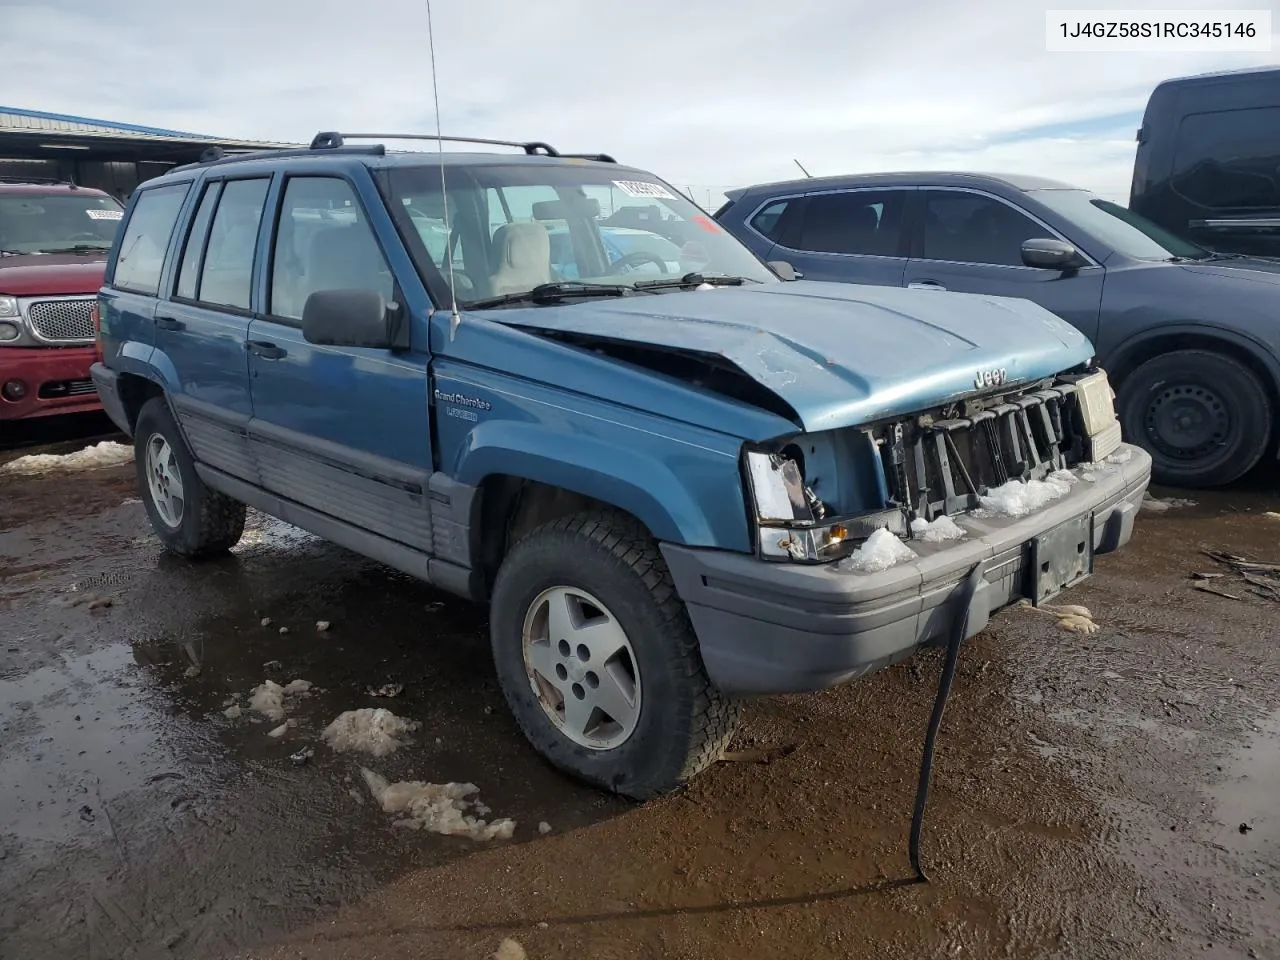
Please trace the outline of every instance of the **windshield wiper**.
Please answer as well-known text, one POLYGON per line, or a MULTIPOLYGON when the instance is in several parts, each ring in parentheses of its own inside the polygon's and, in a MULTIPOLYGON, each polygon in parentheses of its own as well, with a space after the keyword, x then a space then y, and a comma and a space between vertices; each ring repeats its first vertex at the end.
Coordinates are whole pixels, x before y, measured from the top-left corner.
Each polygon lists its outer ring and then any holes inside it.
POLYGON ((23 255, 21 251, 10 250, 6 249, 0 249, 0 257, 17 256, 23 255))
POLYGON ((746 277, 734 276, 706 275, 695 272, 691 272, 679 278, 669 278, 641 281, 634 283, 634 289, 648 291, 664 289, 680 289, 690 287, 695 287, 705 284, 716 286, 739 286, 748 281, 746 277))
POLYGON ((510 304, 531 303, 538 305, 554 304, 570 298, 613 297, 627 296, 633 293, 631 286, 612 284, 596 284, 570 281, 545 283, 534 287, 528 291, 504 294, 469 302, 468 309, 482 309, 510 304))
POLYGON ((86 244, 76 244, 67 247, 51 248, 44 248, 37 252, 48 254, 72 254, 96 252, 104 252, 110 249, 110 245, 86 244))

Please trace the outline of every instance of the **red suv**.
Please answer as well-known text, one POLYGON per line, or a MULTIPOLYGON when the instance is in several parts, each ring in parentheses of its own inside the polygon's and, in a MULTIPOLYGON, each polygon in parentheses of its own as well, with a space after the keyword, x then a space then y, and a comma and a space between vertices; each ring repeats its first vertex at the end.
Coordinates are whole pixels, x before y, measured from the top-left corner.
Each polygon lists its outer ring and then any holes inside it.
POLYGON ((96 358, 94 310, 109 250, 124 213, 120 202, 104 192, 67 183, 43 183, 0 179, 0 421, 101 409, 99 399, 89 374, 89 367, 96 358))

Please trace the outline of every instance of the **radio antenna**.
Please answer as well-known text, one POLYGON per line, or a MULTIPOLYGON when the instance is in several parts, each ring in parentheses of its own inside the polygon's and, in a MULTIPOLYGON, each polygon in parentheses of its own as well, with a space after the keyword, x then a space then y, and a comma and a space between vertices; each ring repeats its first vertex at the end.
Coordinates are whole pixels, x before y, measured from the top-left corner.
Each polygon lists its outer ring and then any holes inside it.
POLYGON ((434 35, 430 0, 425 0, 427 13, 430 62, 437 131, 437 142, 446 238, 445 255, 448 267, 448 279, 450 302, 450 341, 453 341, 461 319, 457 304, 453 264, 452 235, 448 199, 445 178, 445 168, 435 51, 434 46, 434 35))
POLYGON ((810 178, 811 175, 800 162, 798 159, 793 159, 793 161, 799 168, 804 174, 806 178, 810 178))

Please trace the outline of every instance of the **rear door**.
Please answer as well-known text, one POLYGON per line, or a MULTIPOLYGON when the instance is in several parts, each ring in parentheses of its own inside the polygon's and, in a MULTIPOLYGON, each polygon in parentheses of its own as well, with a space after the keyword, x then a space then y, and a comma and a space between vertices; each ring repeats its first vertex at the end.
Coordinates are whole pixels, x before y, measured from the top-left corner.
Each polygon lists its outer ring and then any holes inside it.
POLYGON ((245 344, 252 314, 251 297, 257 241, 271 180, 270 176, 212 178, 205 181, 181 244, 179 260, 171 279, 173 295, 159 303, 155 318, 157 347, 153 363, 172 380, 171 394, 176 412, 197 459, 234 476, 251 480, 257 475, 247 441, 247 428, 252 412, 245 344))
POLYGON ((399 242, 391 228, 381 237, 371 225, 367 210, 382 202, 370 183, 359 184, 341 173, 285 176, 273 205, 278 212, 269 254, 259 258, 267 265, 260 314, 248 327, 248 355, 253 411, 250 434, 263 487, 282 497, 391 540, 428 552, 432 546, 427 484, 433 465, 428 403, 427 352, 312 345, 304 339, 301 327, 302 310, 310 293, 327 289, 372 289, 389 302, 403 303, 385 253, 386 245, 399 242))
POLYGON ((1022 263, 1021 248, 1023 241, 1034 238, 1067 239, 1017 205, 993 195, 971 189, 939 188, 922 191, 919 217, 913 224, 912 256, 906 265, 904 281, 908 287, 1022 298, 1032 300, 1076 326, 1085 335, 1096 341, 1105 268, 1093 263, 1070 272, 1029 267, 1022 263))
MULTIPOLYGON (((788 208, 779 211, 777 221, 765 221, 765 226, 777 233, 777 239, 767 259, 786 261, 803 274, 804 279, 892 286, 901 286, 905 269, 908 238, 904 227, 907 202, 914 188, 859 188, 808 194, 794 212, 788 208)), ((771 212, 768 206, 755 215, 757 219, 771 212)))

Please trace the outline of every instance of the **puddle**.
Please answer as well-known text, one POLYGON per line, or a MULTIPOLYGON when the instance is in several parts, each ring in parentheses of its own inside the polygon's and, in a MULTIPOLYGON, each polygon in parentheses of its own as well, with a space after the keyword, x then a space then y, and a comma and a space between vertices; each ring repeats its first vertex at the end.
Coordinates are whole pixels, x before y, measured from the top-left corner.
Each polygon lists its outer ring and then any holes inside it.
POLYGON ((1212 790, 1215 817, 1224 829, 1217 841, 1236 850, 1253 853, 1274 865, 1280 850, 1280 709, 1256 725, 1258 729, 1224 767, 1227 779, 1212 790), (1243 832, 1239 829, 1242 824, 1249 828, 1243 832))

